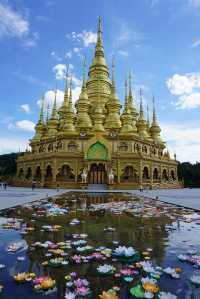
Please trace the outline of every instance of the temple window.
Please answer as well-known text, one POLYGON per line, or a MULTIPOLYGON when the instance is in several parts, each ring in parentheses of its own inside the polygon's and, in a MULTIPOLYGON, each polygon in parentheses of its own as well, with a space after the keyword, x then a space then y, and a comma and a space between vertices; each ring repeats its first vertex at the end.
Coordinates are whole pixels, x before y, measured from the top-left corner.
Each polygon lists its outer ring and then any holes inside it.
POLYGON ((44 152, 44 148, 45 147, 41 146, 39 148, 39 153, 40 153, 44 152))
POLYGON ((26 174, 26 179, 28 180, 32 178, 32 171, 31 167, 28 167, 26 174))
POLYGON ((20 168, 18 176, 19 178, 23 178, 24 174, 24 172, 23 168, 20 168))
POLYGON ((45 177, 47 180, 51 180, 53 176, 52 168, 49 164, 46 169, 46 173, 45 177))
POLYGON ((153 179, 156 180, 158 179, 158 169, 156 167, 153 172, 153 179))
POLYGON ((124 182, 137 182, 137 174, 135 169, 131 166, 126 166, 124 169, 123 173, 121 177, 121 181, 124 182))
POLYGON ((148 167, 144 167, 143 172, 143 179, 149 179, 149 172, 148 167))
POLYGON ((128 144, 124 142, 121 142, 119 146, 119 150, 122 151, 128 151, 128 144))
POLYGON ((73 181, 75 177, 73 173, 73 170, 69 167, 71 166, 64 164, 66 165, 63 165, 59 171, 58 176, 57 174, 57 179, 61 181, 73 181))
POLYGON ((48 145, 48 149, 47 147, 48 152, 52 152, 53 150, 53 144, 52 143, 48 145))
POLYGON ((171 170, 170 175, 172 180, 175 180, 175 174, 174 170, 171 170))
POLYGON ((57 149, 62 149, 63 147, 63 145, 61 141, 57 142, 57 146, 56 144, 57 149))
POLYGON ((148 150, 147 151, 147 146, 144 145, 142 148, 142 152, 147 154, 148 150))
POLYGON ((162 179, 164 180, 168 180, 168 177, 166 169, 164 169, 162 175, 162 179))
POLYGON ((77 150, 78 146, 75 142, 69 142, 68 147, 69 152, 70 151, 74 151, 77 150))

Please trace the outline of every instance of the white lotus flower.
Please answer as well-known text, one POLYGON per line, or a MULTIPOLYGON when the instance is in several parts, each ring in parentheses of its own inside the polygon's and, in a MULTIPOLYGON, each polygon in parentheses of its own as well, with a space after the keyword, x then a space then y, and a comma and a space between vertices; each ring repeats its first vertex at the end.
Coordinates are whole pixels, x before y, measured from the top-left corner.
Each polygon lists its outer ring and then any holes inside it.
POLYGON ((154 297, 154 294, 150 292, 145 292, 144 294, 144 298, 151 299, 154 297))
POLYGON ((163 272, 167 273, 166 274, 170 275, 174 278, 180 278, 180 275, 176 273, 175 269, 170 267, 166 267, 168 268, 163 269, 163 272))
POLYGON ((128 257, 133 256, 136 252, 133 248, 133 247, 120 246, 118 247, 114 250, 114 253, 119 256, 124 256, 128 257))
POLYGON ((160 292, 160 299, 177 299, 177 296, 172 294, 168 292, 169 293, 164 292, 160 292))
POLYGON ((75 299, 76 297, 76 295, 74 293, 70 292, 69 292, 65 294, 65 299, 75 299))
POLYGON ((144 271, 148 273, 156 273, 156 271, 153 266, 151 262, 147 261, 143 261, 145 262, 140 262, 140 263, 142 266, 144 271))
POLYGON ((152 278, 146 277, 144 279, 144 276, 141 280, 142 284, 148 283, 151 284, 156 284, 157 282, 157 280, 152 278))
POLYGON ((190 278, 190 280, 192 283, 200 285, 200 275, 192 275, 190 278))
POLYGON ((186 255, 181 254, 177 256, 179 260, 184 261, 186 261, 188 259, 187 255, 186 255))
POLYGON ((98 272, 106 274, 104 273, 107 273, 115 271, 115 268, 111 265, 105 264, 103 265, 98 267, 97 270, 98 272))

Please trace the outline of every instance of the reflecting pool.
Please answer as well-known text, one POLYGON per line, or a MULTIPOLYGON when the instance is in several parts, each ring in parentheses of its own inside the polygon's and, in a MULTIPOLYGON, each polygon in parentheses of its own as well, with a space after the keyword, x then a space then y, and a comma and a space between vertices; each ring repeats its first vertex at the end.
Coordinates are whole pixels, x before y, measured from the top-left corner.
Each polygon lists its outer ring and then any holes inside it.
POLYGON ((2 290, 0 297, 5 299, 42 298, 65 298, 69 299, 100 298, 99 295, 110 290, 113 297, 101 297, 105 299, 114 298, 154 298, 175 299, 169 293, 176 295, 179 299, 195 299, 200 297, 200 213, 146 198, 138 198, 127 193, 108 193, 104 194, 96 193, 69 193, 63 196, 36 202, 2 212, 0 220, 0 283, 2 290), (52 281, 43 284, 44 288, 40 288, 42 277, 50 277, 52 281), (89 285, 83 286, 79 278, 88 280, 89 285), (198 282, 194 283, 190 279, 194 274, 198 282), (16 275, 26 272, 26 279, 16 275), (46 286, 55 280, 50 288, 46 286), (75 283, 80 285, 75 288, 75 283), (108 265, 102 268, 98 266, 108 265))

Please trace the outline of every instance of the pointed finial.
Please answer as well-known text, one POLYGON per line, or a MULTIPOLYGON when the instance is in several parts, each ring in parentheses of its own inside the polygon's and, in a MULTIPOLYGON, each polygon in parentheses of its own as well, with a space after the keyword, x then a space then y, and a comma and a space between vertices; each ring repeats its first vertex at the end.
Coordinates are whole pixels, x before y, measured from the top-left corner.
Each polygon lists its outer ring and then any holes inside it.
POLYGON ((156 123, 157 121, 156 113, 155 108, 155 98, 154 95, 152 100, 153 104, 153 122, 156 123))
POLYGON ((45 99, 43 94, 41 101, 40 117, 40 123, 42 123, 43 125, 44 119, 44 103, 45 99))
POLYGON ((147 103, 147 124, 149 128, 150 123, 149 116, 149 107, 147 103))
POLYGON ((98 35, 102 33, 102 20, 101 16, 99 16, 98 23, 98 35))
POLYGON ((72 75, 71 73, 70 80, 70 95, 69 98, 71 102, 72 100, 72 75))
POLYGON ((55 90, 55 94, 53 106, 52 111, 52 117, 53 119, 57 117, 56 113, 57 115, 57 87, 55 90))
POLYGON ((69 103, 69 107, 68 107, 70 112, 73 112, 72 101, 72 75, 71 73, 70 80, 70 88, 69 103))
POLYGON ((46 114, 46 121, 50 120, 49 119, 49 111, 50 107, 49 103, 47 103, 46 114))
POLYGON ((129 98, 132 98, 132 75, 130 70, 129 75, 129 98))
POLYGON ((115 85, 115 59, 113 55, 112 60, 112 86, 114 89, 115 85))
POLYGON ((67 105, 68 103, 68 84, 69 70, 69 65, 66 65, 66 82, 65 91, 64 100, 64 104, 67 105))
POLYGON ((143 97, 142 90, 140 87, 140 117, 143 118, 144 118, 143 102, 143 97))
POLYGON ((128 94, 128 83, 126 78, 125 80, 125 102, 127 102, 128 94))
POLYGON ((86 81, 86 57, 84 54, 83 63, 83 87, 85 87, 86 81))

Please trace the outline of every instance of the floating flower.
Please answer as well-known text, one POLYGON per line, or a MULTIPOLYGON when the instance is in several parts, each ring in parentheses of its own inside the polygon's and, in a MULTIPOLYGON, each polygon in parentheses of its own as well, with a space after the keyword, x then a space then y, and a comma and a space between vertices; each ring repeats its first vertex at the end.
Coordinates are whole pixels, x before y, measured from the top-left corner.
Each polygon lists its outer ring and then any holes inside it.
POLYGON ((81 296, 86 296, 90 294, 90 289, 84 286, 80 286, 82 287, 78 287, 76 290, 76 295, 81 296))
POLYGON ((97 270, 99 272, 103 274, 110 274, 114 272, 116 270, 114 266, 106 264, 103 265, 98 267, 97 270))
POLYGON ((111 291, 107 291, 109 292, 102 291, 104 292, 100 295, 98 296, 102 299, 118 299, 119 298, 116 293, 117 292, 111 291))
POLYGON ((118 247, 114 250, 114 254, 118 256, 121 256, 130 257, 136 254, 136 252, 133 248, 133 247, 120 246, 118 247))
POLYGON ((200 275, 193 275, 190 277, 190 281, 194 284, 198 286, 200 286, 200 275))
POLYGON ((172 294, 168 292, 160 292, 159 296, 160 294, 160 299, 177 299, 177 296, 172 294))
POLYGON ((181 275, 177 274, 176 269, 170 267, 166 267, 168 268, 163 269, 163 272, 169 275, 173 278, 177 278, 176 279, 181 277, 179 276, 181 275))
POLYGON ((67 292, 69 293, 65 293, 65 299, 75 299, 76 298, 76 294, 71 292, 67 292))

